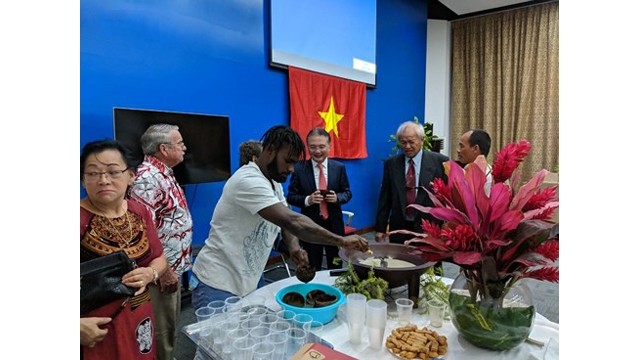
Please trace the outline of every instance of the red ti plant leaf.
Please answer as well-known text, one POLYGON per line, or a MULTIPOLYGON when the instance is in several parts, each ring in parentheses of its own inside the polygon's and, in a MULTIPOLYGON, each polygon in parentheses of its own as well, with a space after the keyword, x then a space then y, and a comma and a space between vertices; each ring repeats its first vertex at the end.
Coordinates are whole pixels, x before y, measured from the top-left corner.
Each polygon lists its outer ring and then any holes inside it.
POLYGON ((460 252, 462 251, 456 251, 453 256, 453 260, 456 264, 463 265, 472 265, 476 264, 482 260, 482 254, 478 252, 470 251, 460 252))
POLYGON ((477 230, 479 222, 478 216, 475 204, 475 198, 469 185, 465 180, 465 176, 461 167, 454 162, 451 165, 451 172, 448 180, 451 191, 453 203, 455 207, 466 215, 472 227, 477 230))
POLYGON ((549 172, 544 169, 542 169, 534 175, 532 179, 530 180, 519 189, 511 203, 510 210, 521 210, 529 200, 536 192, 540 187, 544 179, 549 172))
POLYGON ((485 191, 485 186, 487 179, 486 175, 480 164, 475 162, 468 165, 465 174, 465 178, 469 184, 475 200, 475 203, 480 222, 484 223, 489 221, 489 214, 490 204, 489 197, 485 191))
POLYGON ((491 224, 501 217, 509 208, 509 203, 511 199, 511 194, 510 190, 506 184, 502 183, 498 183, 493 185, 490 195, 490 207, 491 211, 489 221, 491 224))
POLYGON ((543 242, 549 239, 555 225, 548 222, 537 220, 524 220, 512 233, 512 243, 502 254, 499 259, 502 264, 510 264, 513 260, 517 259, 520 255, 529 250, 536 247, 543 242))

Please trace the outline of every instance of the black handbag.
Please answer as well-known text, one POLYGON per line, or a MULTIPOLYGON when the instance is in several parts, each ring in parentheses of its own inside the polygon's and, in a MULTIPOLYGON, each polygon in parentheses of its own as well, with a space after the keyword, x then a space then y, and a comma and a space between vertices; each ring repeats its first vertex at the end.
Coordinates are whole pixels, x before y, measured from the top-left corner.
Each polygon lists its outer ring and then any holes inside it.
POLYGON ((134 269, 136 265, 134 260, 129 259, 123 250, 104 256, 80 263, 81 300, 81 305, 80 314, 83 315, 116 299, 132 296, 139 289, 128 287, 121 282, 124 275, 134 269))

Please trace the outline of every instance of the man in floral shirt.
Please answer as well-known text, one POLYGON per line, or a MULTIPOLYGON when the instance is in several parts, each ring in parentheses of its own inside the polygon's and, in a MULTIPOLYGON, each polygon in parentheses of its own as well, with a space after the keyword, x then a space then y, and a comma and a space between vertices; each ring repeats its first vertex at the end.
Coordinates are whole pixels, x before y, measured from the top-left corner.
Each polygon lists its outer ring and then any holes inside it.
POLYGON ((184 193, 176 181, 172 168, 183 161, 186 147, 177 126, 165 124, 156 124, 150 126, 141 137, 141 146, 145 156, 143 163, 138 166, 136 178, 130 189, 131 198, 145 205, 151 212, 170 268, 157 281, 155 286, 150 287, 155 321, 155 334, 158 360, 171 360, 176 337, 177 323, 181 308, 181 288, 180 280, 183 273, 191 268, 191 248, 193 224, 184 193))

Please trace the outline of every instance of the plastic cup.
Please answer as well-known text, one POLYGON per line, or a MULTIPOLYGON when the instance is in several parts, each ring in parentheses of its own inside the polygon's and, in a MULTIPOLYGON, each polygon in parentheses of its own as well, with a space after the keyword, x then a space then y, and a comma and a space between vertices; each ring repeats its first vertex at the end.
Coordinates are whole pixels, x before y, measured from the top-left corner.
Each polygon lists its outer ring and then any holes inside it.
POLYGON ((250 337, 245 337, 234 340, 232 344, 233 352, 233 359, 238 360, 252 360, 252 353, 253 347, 257 344, 256 340, 250 337))
POLYGON ((232 296, 225 299, 225 312, 229 312, 234 313, 239 312, 242 308, 242 304, 241 302, 242 298, 238 296, 232 296))
POLYGON ((276 315, 282 319, 288 321, 292 321, 296 313, 290 310, 281 310, 277 312, 276 315))
POLYGON ((305 326, 313 321, 313 317, 311 315, 305 314, 296 314, 293 319, 293 324, 295 327, 304 328, 305 326))
POLYGON ((295 354, 307 341, 308 336, 307 331, 301 328, 294 327, 289 330, 288 335, 289 340, 288 343, 288 349, 287 353, 288 359, 295 354))
POLYGON ((199 336, 209 337, 211 330, 212 324, 211 326, 210 318, 215 314, 215 310, 206 306, 199 308, 195 311, 196 318, 198 323, 202 323, 202 329, 199 336))
POLYGON ((208 320, 215 312, 215 310, 206 306, 204 307, 199 308, 195 311, 196 319, 197 317, 197 322, 202 322, 208 320))
POLYGON ((225 302, 222 300, 215 300, 208 303, 207 308, 211 309, 212 311, 211 315, 207 321, 208 321, 207 329, 203 329, 203 330, 200 334, 201 338, 203 338, 213 347, 217 338, 219 342, 219 339, 221 330, 219 326, 215 324, 227 318, 222 317, 225 305, 225 302))
POLYGON ((351 344, 360 344, 365 323, 366 315, 366 298, 363 294, 355 293, 347 294, 347 319, 349 331, 349 336, 351 344))
POLYGON ((249 333, 250 337, 251 337, 256 340, 257 343, 260 343, 265 342, 267 337, 271 334, 271 330, 267 327, 263 326, 259 326, 257 327, 252 329, 249 333))
POLYGON ((314 320, 309 323, 304 325, 303 329, 307 331, 308 333, 308 342, 313 342, 311 341, 315 340, 312 335, 315 334, 319 338, 323 337, 321 336, 324 326, 322 322, 316 321, 314 320))
POLYGON ((279 321, 279 319, 277 315, 270 313, 266 313, 268 314, 261 315, 260 318, 260 322, 265 326, 269 327, 270 325, 279 321))
POLYGON ((261 342, 263 343, 258 343, 254 345, 252 349, 253 355, 252 360, 273 360, 273 355, 275 351, 275 345, 271 343, 267 342, 261 342))
POLYGON ((398 323, 403 326, 408 324, 411 320, 413 307, 414 303, 413 301, 407 298, 400 298, 395 301, 398 316, 397 319, 398 323))
POLYGON ((235 352, 233 345, 234 341, 240 339, 249 337, 249 333, 247 330, 236 327, 230 330, 225 330, 225 339, 222 345, 222 350, 224 358, 230 359, 235 352))
POLYGON ((446 304, 438 299, 430 299, 427 303, 429 310, 429 322, 431 326, 436 327, 442 327, 443 323, 446 304))
POLYGON ((215 300, 208 303, 207 307, 214 309, 214 313, 216 314, 224 312, 225 301, 221 300, 215 300))
POLYGON ((267 338, 267 342, 274 344, 275 348, 273 355, 273 360, 284 360, 287 353, 288 342, 289 340, 287 332, 272 332, 267 338))
POLYGON ((262 325, 260 321, 259 317, 250 317, 240 322, 240 327, 245 330, 250 331, 262 325))
POLYGON ((291 324, 287 321, 281 320, 279 320, 269 326, 272 332, 282 332, 286 334, 291 327, 291 324))
POLYGON ((366 302, 366 321, 369 339, 369 346, 375 350, 381 350, 387 318, 387 304, 385 301, 377 299, 373 299, 366 302))

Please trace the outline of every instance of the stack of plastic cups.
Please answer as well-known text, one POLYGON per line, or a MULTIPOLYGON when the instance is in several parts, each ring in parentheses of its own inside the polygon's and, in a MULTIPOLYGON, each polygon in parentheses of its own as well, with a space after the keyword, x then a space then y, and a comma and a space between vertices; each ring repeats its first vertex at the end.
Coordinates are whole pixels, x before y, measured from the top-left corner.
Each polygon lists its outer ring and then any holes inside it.
POLYGON ((289 330, 288 335, 289 336, 287 358, 291 358, 307 341, 308 335, 307 331, 302 328, 298 327, 293 327, 289 330))
POLYGON ((201 308, 198 308, 195 312, 196 317, 198 323, 201 323, 202 327, 200 332, 200 336, 204 338, 208 338, 208 337, 211 332, 212 325, 210 321, 211 316, 212 317, 214 313, 214 309, 207 307, 209 306, 205 306, 201 308))
POLYGON ((273 360, 284 360, 288 359, 289 336, 288 331, 286 332, 272 332, 267 339, 267 342, 272 343, 275 347, 273 356, 273 360))
POLYGON ((261 342, 263 343, 258 343, 254 345, 252 349, 253 355, 251 360, 273 360, 275 349, 275 345, 271 343, 267 342, 261 342))
POLYGON ((233 360, 252 360, 252 351, 253 347, 257 344, 256 340, 248 336, 246 337, 238 338, 232 341, 232 345, 233 351, 233 360))
POLYGON ((318 321, 312 320, 312 321, 304 325, 303 328, 304 329, 308 332, 308 342, 312 342, 312 341, 316 340, 313 336, 314 333, 318 338, 322 338, 322 332, 324 327, 323 323, 318 321))
POLYGON ((222 329, 222 336, 221 351, 224 359, 231 359, 234 350, 232 346, 233 341, 239 338, 244 337, 248 337, 249 332, 247 330, 239 328, 239 323, 235 320, 231 318, 227 318, 224 323, 220 324, 220 328, 222 329))
POLYGON ((241 303, 242 298, 238 296, 232 296, 225 299, 225 310, 223 310, 227 313, 238 313, 241 311, 242 307, 242 301, 241 303))
MULTIPOLYGON (((289 341, 288 332, 288 327, 286 331, 274 331, 272 330, 271 334, 267 337, 267 342, 273 344, 275 348, 273 355, 273 360, 285 360, 287 355, 288 341, 289 341)), ((272 329, 275 324, 272 324, 272 329)))
POLYGON ((365 323, 366 315, 366 299, 365 295, 358 293, 352 293, 347 295, 347 317, 350 341, 353 344, 360 344, 365 323))
POLYGON ((374 350, 381 350, 383 339, 386 326, 387 314, 387 304, 385 301, 377 299, 372 299, 366 302, 366 321, 369 338, 369 346, 374 350))
POLYGON ((213 348, 217 351, 221 349, 220 345, 222 341, 221 336, 221 328, 217 325, 226 319, 226 314, 224 313, 225 303, 223 300, 213 300, 206 306, 214 311, 209 320, 210 324, 210 332, 207 338, 208 345, 213 348))

